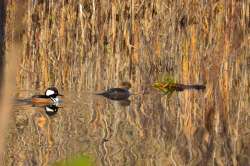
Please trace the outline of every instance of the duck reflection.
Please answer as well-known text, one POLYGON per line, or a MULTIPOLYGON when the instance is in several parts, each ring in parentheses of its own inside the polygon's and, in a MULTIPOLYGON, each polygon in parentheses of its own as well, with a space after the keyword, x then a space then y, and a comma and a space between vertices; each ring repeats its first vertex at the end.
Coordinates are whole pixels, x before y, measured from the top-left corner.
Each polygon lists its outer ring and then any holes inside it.
POLYGON ((100 93, 96 93, 96 95, 100 95, 103 96, 108 99, 118 101, 121 106, 126 106, 130 105, 130 100, 128 99, 131 95, 131 93, 129 91, 130 87, 131 89, 131 84, 128 82, 122 82, 119 87, 115 88, 111 88, 106 90, 106 91, 100 93))
POLYGON ((127 99, 128 100, 123 100, 117 102, 120 104, 120 105, 125 107, 130 105, 131 101, 127 99))
POLYGON ((45 112, 48 116, 52 116, 56 114, 58 111, 60 107, 59 106, 63 101, 62 99, 57 96, 64 96, 61 94, 59 94, 58 89, 55 87, 50 87, 46 89, 45 94, 46 95, 34 95, 30 98, 19 99, 15 99, 15 103, 13 103, 17 106, 31 106, 35 108, 44 108, 45 112))
POLYGON ((45 111, 45 112, 48 116, 52 116, 56 114, 58 111, 60 107, 59 107, 56 105, 48 105, 44 107, 45 111))
POLYGON ((47 105, 41 104, 40 105, 34 104, 31 103, 30 99, 17 99, 15 105, 15 106, 20 107, 30 107, 30 106, 34 108, 39 108, 41 109, 39 110, 44 109, 45 113, 49 116, 52 116, 56 114, 61 106, 60 106, 57 104, 51 104, 47 105))

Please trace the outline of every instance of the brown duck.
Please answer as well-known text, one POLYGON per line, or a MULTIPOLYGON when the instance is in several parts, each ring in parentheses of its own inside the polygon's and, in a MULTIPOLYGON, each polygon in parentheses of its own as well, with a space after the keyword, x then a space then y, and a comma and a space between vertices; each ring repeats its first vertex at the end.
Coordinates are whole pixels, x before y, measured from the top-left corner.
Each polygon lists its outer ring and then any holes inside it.
POLYGON ((105 91, 100 93, 96 93, 96 95, 100 95, 112 100, 127 100, 131 94, 129 91, 130 87, 131 89, 131 84, 128 82, 122 82, 120 86, 120 87, 115 88, 111 88, 105 91))

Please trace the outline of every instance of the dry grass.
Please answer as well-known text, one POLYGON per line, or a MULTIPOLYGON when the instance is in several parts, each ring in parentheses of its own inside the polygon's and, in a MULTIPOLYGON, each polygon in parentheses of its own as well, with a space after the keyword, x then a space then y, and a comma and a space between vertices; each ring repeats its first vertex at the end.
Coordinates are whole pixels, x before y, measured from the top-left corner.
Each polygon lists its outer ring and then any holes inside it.
MULTIPOLYGON (((214 165, 247 165, 250 161, 249 109, 250 104, 249 77, 250 44, 249 25, 250 5, 248 1, 200 1, 196 0, 184 1, 141 1, 137 0, 125 1, 102 1, 98 0, 88 1, 69 0, 58 2, 27 1, 24 23, 26 27, 23 36, 24 53, 20 54, 20 70, 17 75, 17 85, 18 89, 38 88, 43 89, 50 85, 55 85, 61 88, 82 91, 97 91, 109 86, 117 85, 122 80, 128 80, 132 83, 134 93, 145 89, 161 75, 168 73, 184 84, 195 83, 205 83, 207 87, 205 93, 200 93, 188 91, 172 96, 169 102, 153 93, 152 97, 144 96, 141 101, 136 100, 131 106, 132 112, 107 114, 102 111, 107 108, 96 101, 92 101, 92 123, 96 126, 101 126, 100 130, 108 136, 112 134, 110 128, 117 132, 112 143, 107 145, 101 144, 96 147, 101 164, 114 165, 120 160, 119 164, 125 163, 141 165, 145 164, 160 165, 164 163, 168 165, 214 165), (138 132, 130 139, 123 131, 129 131, 134 127, 138 132), (128 145, 132 145, 117 155, 114 155, 116 146, 121 147, 128 145)), ((11 4, 9 4, 10 15, 13 10, 11 4)), ((85 129, 90 131, 96 128, 85 129)))
MULTIPOLYGON (((11 16, 8 10, 7 3, 3 1, 4 2, 0 2, 1 17, 0 24, 1 24, 0 31, 1 35, 0 48, 1 46, 0 57, 1 74, 0 93, 1 97, 0 102, 1 107, 0 108, 0 151, 1 160, 0 162, 2 166, 3 162, 2 157, 5 151, 5 139, 8 134, 7 130, 9 122, 9 117, 11 113, 13 101, 13 95, 16 91, 15 90, 16 81, 17 65, 17 54, 21 54, 22 47, 20 43, 20 39, 18 36, 20 35, 20 31, 19 27, 22 26, 22 22, 19 21, 19 19, 13 20, 7 18, 11 16)), ((15 9, 15 12, 12 12, 13 16, 22 10, 21 6, 19 9, 15 9)), ((19 15, 20 17, 20 12, 19 15)))

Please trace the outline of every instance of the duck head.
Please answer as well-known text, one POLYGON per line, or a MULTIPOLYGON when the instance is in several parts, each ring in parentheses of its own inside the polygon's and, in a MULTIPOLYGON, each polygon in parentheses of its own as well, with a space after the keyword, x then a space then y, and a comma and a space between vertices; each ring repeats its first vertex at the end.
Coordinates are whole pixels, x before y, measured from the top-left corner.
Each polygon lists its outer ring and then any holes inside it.
POLYGON ((131 83, 129 82, 121 82, 120 87, 120 88, 129 89, 131 88, 131 83))
POLYGON ((59 94, 58 89, 55 87, 52 87, 48 88, 45 92, 45 96, 53 98, 56 98, 58 96, 64 96, 61 94, 59 94))

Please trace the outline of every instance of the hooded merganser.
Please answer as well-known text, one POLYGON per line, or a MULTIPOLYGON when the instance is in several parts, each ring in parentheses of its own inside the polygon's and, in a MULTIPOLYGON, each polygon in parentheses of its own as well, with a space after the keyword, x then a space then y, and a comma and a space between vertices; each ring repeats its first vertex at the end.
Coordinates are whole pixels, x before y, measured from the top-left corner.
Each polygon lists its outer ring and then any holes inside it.
POLYGON ((45 111, 48 116, 50 116, 55 115, 58 111, 59 108, 61 108, 57 106, 52 104, 53 105, 49 105, 45 106, 45 111))
POLYGON ((45 95, 36 95, 32 96, 32 99, 31 100, 33 104, 42 104, 46 105, 55 104, 57 105, 59 103, 59 99, 58 96, 63 96, 63 95, 58 93, 58 89, 55 87, 51 87, 49 88, 45 91, 45 95))
POLYGON ((114 100, 124 100, 128 99, 131 94, 129 91, 130 87, 131 89, 131 84, 128 82, 122 82, 120 87, 116 88, 111 88, 104 92, 98 93, 95 95, 101 95, 109 99, 114 100))

